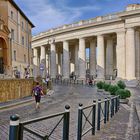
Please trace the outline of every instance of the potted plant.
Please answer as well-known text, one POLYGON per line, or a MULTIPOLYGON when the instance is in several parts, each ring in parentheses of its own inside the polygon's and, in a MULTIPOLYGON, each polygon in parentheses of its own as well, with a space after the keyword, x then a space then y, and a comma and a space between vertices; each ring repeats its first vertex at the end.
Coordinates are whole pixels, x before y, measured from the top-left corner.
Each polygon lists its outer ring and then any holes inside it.
POLYGON ((126 103, 126 104, 130 101, 127 99, 131 96, 131 92, 128 90, 122 89, 118 89, 115 94, 118 95, 119 95, 120 99, 120 103, 126 103))
POLYGON ((105 92, 106 95, 110 95, 109 94, 108 90, 111 85, 112 84, 106 83, 104 83, 103 88, 105 92))
POLYGON ((116 95, 116 91, 120 89, 119 86, 115 85, 110 85, 109 89, 108 87, 108 91, 109 91, 111 95, 116 95))
POLYGON ((121 89, 125 89, 126 86, 124 82, 120 80, 117 82, 117 84, 121 89))
POLYGON ((103 91, 104 83, 103 81, 98 81, 100 82, 96 82, 98 83, 96 84, 99 92, 102 92, 103 91))

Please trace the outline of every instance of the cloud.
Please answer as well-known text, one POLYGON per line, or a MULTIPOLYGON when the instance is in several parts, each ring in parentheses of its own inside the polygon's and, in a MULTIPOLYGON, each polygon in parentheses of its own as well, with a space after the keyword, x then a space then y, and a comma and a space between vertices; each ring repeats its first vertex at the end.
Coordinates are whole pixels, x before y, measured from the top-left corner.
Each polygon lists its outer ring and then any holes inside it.
POLYGON ((36 27, 33 30, 33 34, 38 34, 36 33, 42 32, 51 28, 56 28, 54 27, 60 26, 66 24, 72 23, 72 22, 76 21, 82 16, 84 12, 89 11, 96 11, 100 9, 99 7, 91 5, 75 7, 69 7, 69 6, 65 0, 58 1, 58 0, 54 2, 53 0, 49 1, 50 0, 39 0, 39 2, 36 0, 15 0, 18 4, 19 2, 21 7, 22 6, 25 10, 26 8, 26 13, 29 18, 33 23, 36 27))

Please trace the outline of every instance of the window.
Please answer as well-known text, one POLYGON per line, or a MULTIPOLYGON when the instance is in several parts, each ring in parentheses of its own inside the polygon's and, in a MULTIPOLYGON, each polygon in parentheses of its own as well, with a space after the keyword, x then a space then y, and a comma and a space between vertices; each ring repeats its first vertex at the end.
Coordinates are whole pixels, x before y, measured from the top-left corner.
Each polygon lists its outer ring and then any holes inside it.
POLYGON ((24 61, 26 64, 26 55, 24 53, 24 61))
POLYGON ((13 18, 14 14, 13 16, 13 11, 11 11, 11 19, 13 19, 13 18))
POLYGON ((11 29, 11 39, 14 40, 14 29, 11 29))
POLYGON ((22 36, 22 45, 24 45, 24 36, 22 36))
POLYGON ((14 61, 16 61, 16 51, 14 49, 14 61))

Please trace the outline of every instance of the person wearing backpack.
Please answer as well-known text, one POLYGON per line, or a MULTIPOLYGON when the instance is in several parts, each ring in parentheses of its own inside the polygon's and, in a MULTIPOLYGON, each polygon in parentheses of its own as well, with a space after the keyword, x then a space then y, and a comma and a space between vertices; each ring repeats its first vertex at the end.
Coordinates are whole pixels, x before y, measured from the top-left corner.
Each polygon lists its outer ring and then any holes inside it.
POLYGON ((39 104, 40 106, 41 95, 45 95, 43 93, 43 91, 40 85, 39 86, 39 82, 37 82, 35 87, 33 89, 33 93, 35 97, 36 105, 36 109, 40 108, 40 107, 39 104))

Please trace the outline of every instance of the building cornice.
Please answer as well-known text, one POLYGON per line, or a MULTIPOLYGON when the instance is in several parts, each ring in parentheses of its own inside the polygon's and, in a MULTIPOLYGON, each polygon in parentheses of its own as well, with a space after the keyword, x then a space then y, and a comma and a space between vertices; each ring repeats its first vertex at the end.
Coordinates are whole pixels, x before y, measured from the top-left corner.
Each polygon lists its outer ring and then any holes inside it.
POLYGON ((34 25, 23 12, 19 7, 14 1, 15 0, 8 0, 18 11, 19 9, 20 14, 27 20, 32 27, 32 28, 35 27, 34 25))

